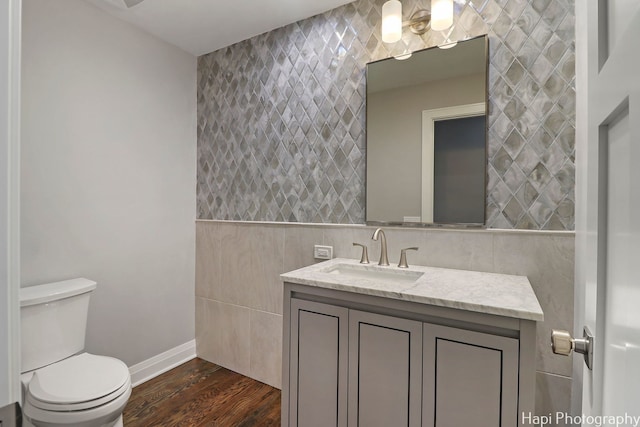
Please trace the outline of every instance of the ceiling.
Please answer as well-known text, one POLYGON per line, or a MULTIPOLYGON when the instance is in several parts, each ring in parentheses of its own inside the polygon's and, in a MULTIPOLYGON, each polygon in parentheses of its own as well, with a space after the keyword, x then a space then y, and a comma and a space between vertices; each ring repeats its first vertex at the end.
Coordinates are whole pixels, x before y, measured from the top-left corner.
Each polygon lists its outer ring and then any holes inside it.
POLYGON ((351 0, 143 0, 85 0, 110 13, 180 48, 197 56, 208 53, 252 37, 303 19, 310 17, 351 2, 351 0))

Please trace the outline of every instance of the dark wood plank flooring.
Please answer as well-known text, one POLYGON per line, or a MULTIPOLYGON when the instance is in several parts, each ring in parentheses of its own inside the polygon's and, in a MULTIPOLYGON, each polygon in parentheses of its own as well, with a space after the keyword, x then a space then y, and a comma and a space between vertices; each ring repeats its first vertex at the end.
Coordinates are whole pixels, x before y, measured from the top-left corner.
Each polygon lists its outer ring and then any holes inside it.
POLYGON ((203 360, 196 358, 134 388, 130 399, 124 411, 124 427, 186 426, 239 427, 262 426, 280 426, 280 390, 203 360))

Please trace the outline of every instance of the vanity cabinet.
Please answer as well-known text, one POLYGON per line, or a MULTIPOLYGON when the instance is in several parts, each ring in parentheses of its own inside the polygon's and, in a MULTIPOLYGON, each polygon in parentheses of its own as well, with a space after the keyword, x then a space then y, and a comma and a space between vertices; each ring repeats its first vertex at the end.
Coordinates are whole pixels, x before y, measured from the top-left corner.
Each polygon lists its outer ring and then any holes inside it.
POLYGON ((514 427, 519 425, 519 413, 533 411, 534 374, 535 322, 347 292, 285 282, 284 316, 282 426, 415 427, 514 427))

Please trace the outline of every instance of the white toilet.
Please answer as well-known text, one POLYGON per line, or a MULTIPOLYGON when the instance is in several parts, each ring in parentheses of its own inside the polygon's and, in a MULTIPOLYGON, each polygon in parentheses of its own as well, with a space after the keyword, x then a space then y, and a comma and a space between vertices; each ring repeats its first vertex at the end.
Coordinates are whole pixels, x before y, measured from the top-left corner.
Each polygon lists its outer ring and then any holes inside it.
POLYGON ((122 413, 131 393, 131 381, 128 367, 121 361, 111 357, 94 355, 83 352, 90 293, 97 287, 95 282, 81 278, 20 289, 21 315, 23 413, 26 419, 26 426, 44 427, 65 426, 90 427, 122 427, 122 413))

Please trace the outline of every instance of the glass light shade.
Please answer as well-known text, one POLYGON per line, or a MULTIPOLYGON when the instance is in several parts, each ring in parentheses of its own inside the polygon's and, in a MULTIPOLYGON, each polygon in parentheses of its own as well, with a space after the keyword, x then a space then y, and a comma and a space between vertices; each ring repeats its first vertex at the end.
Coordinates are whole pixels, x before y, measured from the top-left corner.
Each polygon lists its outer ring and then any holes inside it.
POLYGON ((453 23, 453 0, 431 0, 431 29, 435 31, 442 31, 448 29, 453 23))
POLYGON ((382 6, 382 41, 386 43, 394 43, 400 40, 402 36, 402 5, 400 1, 396 0, 389 0, 382 6))

